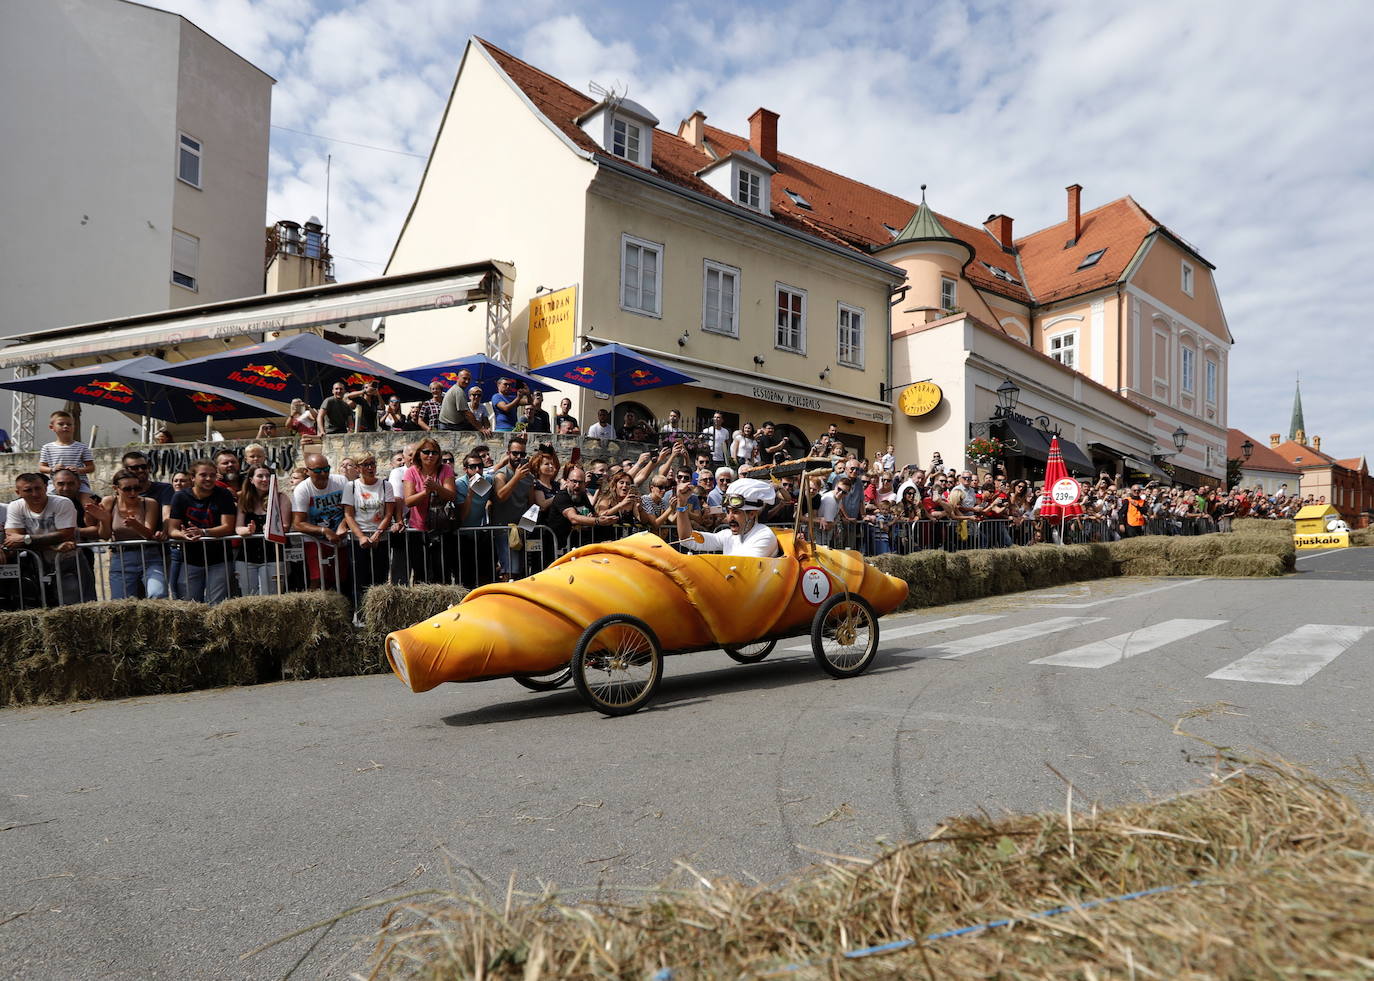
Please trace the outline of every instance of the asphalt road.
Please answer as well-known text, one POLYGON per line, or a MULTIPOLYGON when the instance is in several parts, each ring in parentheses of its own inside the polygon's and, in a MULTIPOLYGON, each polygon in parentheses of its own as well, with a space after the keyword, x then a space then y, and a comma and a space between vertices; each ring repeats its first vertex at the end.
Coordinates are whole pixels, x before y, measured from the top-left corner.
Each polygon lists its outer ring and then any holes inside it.
MULTIPOLYGON (((513 871, 527 888, 550 880, 573 892, 682 877, 679 859, 704 875, 775 879, 831 853, 868 854, 881 841, 923 835, 949 814, 1063 808, 1068 778, 1077 802, 1113 803, 1162 795, 1206 779, 1206 744, 1175 733, 1175 725, 1213 743, 1260 748, 1332 772, 1374 749, 1374 548, 1303 556, 1299 575, 1279 580, 1108 580, 888 617, 879 662, 863 677, 839 682, 822 674, 806 651, 778 651, 759 665, 737 665, 718 652, 672 658, 656 701, 639 715, 609 720, 586 710, 571 689, 537 696, 503 680, 413 695, 391 676, 304 682, 0 713, 0 978, 280 978, 308 946, 299 938, 245 960, 240 956, 267 941, 362 902, 481 875, 499 893, 513 871)), ((364 960, 353 940, 377 926, 376 910, 335 928, 297 975, 343 977, 364 960)))

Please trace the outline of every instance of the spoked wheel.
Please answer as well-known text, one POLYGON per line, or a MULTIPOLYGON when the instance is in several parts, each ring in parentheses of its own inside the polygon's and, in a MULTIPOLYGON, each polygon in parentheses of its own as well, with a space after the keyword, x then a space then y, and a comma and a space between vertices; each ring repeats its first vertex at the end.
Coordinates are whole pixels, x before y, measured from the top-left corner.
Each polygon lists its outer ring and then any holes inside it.
POLYGON ((550 672, 541 674, 518 674, 513 676, 516 682, 531 691, 540 692, 552 691, 565 685, 572 678, 572 668, 570 663, 550 672))
POLYGON ((723 648, 727 655, 737 662, 746 664, 759 662, 768 656, 773 650, 776 644, 776 640, 766 640, 738 646, 727 646, 723 648))
POLYGON ((879 633, 877 618, 870 604, 860 596, 853 594, 836 594, 825 601, 814 617, 811 636, 813 653, 820 667, 835 678, 846 678, 860 675, 871 665, 878 651, 879 633))
POLYGON ((646 623, 630 615, 616 614, 601 618, 587 628, 580 639, 571 662, 572 676, 578 691, 591 707, 609 717, 634 713, 650 700, 662 677, 663 657, 657 637, 646 623))

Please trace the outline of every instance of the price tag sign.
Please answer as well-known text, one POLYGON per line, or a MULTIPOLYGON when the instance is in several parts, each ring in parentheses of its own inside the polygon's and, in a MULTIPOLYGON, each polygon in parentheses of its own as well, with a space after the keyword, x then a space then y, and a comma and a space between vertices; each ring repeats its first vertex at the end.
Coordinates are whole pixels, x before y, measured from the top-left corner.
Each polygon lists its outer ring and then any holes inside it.
POLYGON ((813 605, 820 605, 829 597, 831 590, 830 578, 823 569, 817 566, 808 566, 803 569, 800 580, 800 584, 803 597, 807 602, 813 605))
POLYGON ((1081 486, 1075 479, 1066 477, 1055 482, 1051 489, 1051 499, 1056 505, 1064 506, 1077 503, 1081 495, 1081 486))

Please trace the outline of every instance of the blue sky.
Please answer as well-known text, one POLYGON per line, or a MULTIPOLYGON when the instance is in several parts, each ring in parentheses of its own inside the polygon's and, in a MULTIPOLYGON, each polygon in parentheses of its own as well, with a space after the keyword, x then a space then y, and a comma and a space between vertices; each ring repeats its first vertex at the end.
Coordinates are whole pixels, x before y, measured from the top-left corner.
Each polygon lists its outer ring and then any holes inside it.
POLYGON ((1229 423, 1261 439, 1287 428, 1295 373, 1301 369, 1307 428, 1338 458, 1374 454, 1374 418, 1364 377, 1374 351, 1364 322, 1374 307, 1374 283, 1357 257, 1374 221, 1374 100, 1368 99, 1367 47, 1374 5, 1175 0, 1119 5, 1096 2, 828 2, 630 5, 544 0, 514 4, 474 0, 172 0, 155 5, 181 13, 276 77, 268 218, 325 215, 325 157, 331 154, 329 224, 342 280, 379 274, 408 209, 468 35, 478 34, 577 87, 617 84, 670 127, 699 107, 715 126, 747 132, 747 116, 761 104, 780 113, 779 148, 916 201, 922 182, 935 209, 973 224, 998 211, 1014 217, 1018 235, 1064 220, 1064 186, 1082 183, 1086 209, 1129 194, 1212 261, 1233 336, 1229 423))

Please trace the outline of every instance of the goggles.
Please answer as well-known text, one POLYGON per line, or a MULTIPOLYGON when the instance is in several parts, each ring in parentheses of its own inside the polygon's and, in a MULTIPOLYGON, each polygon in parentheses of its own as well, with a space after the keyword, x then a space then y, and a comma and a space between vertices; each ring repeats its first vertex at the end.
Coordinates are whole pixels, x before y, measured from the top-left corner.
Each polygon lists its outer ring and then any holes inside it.
POLYGON ((760 505, 747 502, 744 496, 739 494, 729 494, 724 499, 724 503, 727 508, 733 510, 758 510, 760 505))

